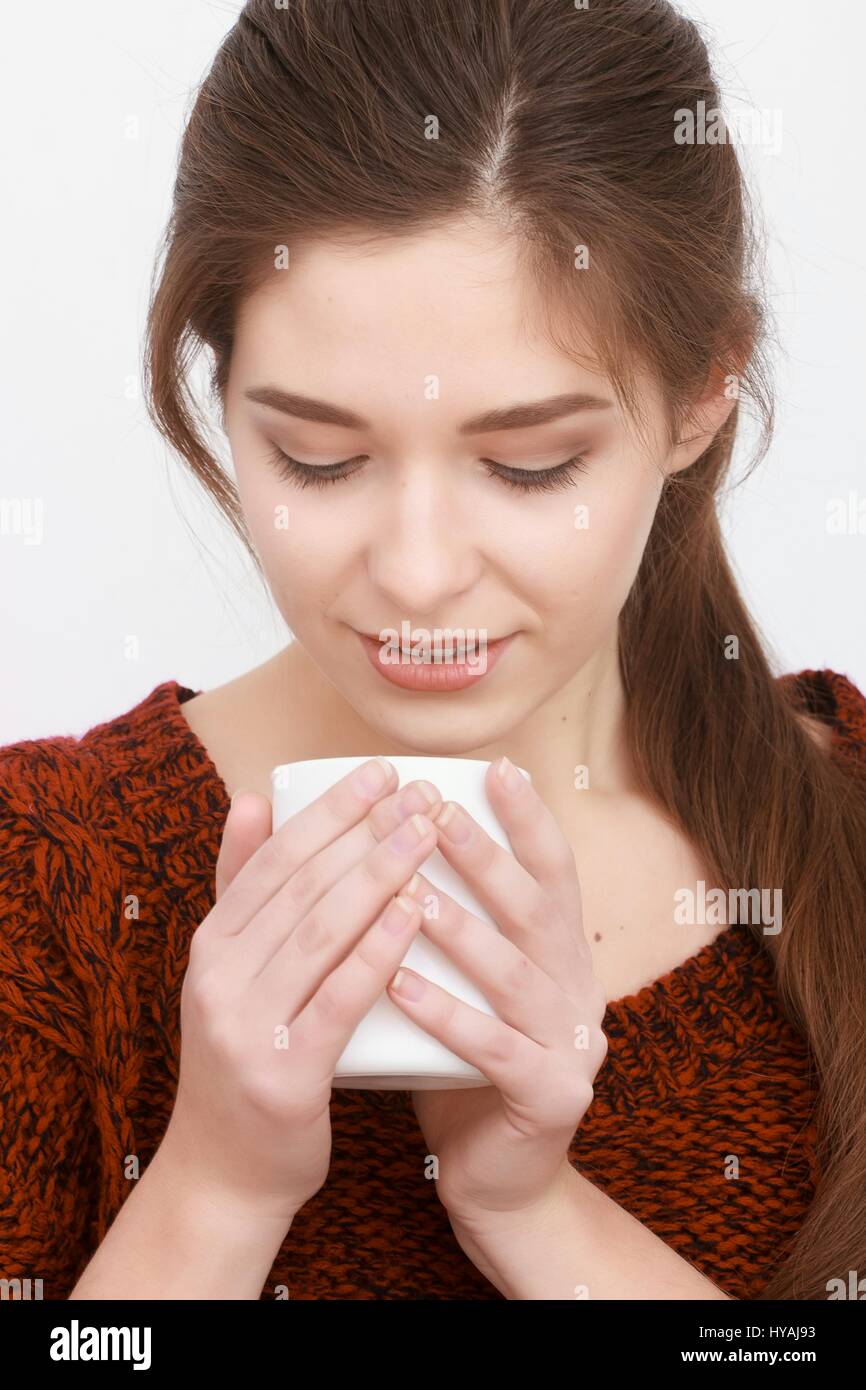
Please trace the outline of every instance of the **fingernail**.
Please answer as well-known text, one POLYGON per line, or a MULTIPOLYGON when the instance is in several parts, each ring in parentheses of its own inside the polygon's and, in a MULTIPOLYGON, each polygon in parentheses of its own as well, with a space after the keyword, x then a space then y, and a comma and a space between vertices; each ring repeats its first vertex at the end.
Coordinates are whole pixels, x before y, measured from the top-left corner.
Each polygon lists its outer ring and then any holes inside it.
POLYGON ((409 817, 400 827, 394 837, 394 844, 399 850, 408 851, 415 849, 420 840, 424 839, 432 828, 431 824, 420 815, 416 813, 409 817))
POLYGON ((405 795, 401 800, 401 809, 405 815, 415 810, 427 812, 441 799, 436 789, 430 782, 420 781, 407 788, 405 795))
POLYGON ((505 788, 511 792, 519 791, 525 784, 525 780, 508 758, 503 755, 497 766, 497 773, 505 788))
POLYGON ((412 902, 399 894, 390 905, 382 920, 382 927, 391 934, 398 934, 406 930, 414 916, 414 906, 412 902))
POLYGON ((472 825, 468 818, 457 804, 449 801, 445 804, 443 809, 436 821, 436 827, 442 828, 447 838, 456 844, 464 844, 470 839, 472 832, 472 825))
POLYGON ((417 1000, 423 995, 425 987, 423 980, 412 972, 400 968, 396 973, 390 983, 390 987, 393 991, 410 1000, 417 1000))
POLYGON ((378 794, 388 783, 394 770, 392 765, 384 758, 378 757, 360 767, 356 775, 358 785, 368 794, 378 794))
POLYGON ((418 789, 427 801, 428 805, 433 805, 441 800, 440 794, 435 787, 429 781, 421 780, 416 783, 418 789))

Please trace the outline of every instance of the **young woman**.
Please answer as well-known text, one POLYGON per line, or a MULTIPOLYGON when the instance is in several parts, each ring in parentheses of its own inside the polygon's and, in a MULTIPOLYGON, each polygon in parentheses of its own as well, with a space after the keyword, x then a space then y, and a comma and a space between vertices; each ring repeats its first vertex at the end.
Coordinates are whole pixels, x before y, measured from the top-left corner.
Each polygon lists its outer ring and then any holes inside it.
POLYGON ((200 88, 183 140, 170 227, 147 322, 147 382, 152 416, 252 553, 294 639, 261 667, 206 693, 167 679, 131 709, 83 735, 21 742, 0 751, 0 1005, 3 1019, 0 1273, 43 1280, 45 1298, 825 1298, 866 1261, 866 930, 866 699, 848 677, 827 669, 777 677, 732 577, 715 512, 744 403, 755 406, 767 442, 772 417, 748 212, 734 145, 682 137, 684 113, 721 104, 698 30, 661 0, 596 0, 587 9, 548 0, 249 1, 200 88), (331 1089, 335 1064, 358 1022, 386 988, 395 1006, 489 1078, 481 1089, 410 1093, 331 1089), (514 853, 504 851, 433 785, 398 786, 389 753, 488 758, 487 791, 514 853), (271 835, 269 772, 278 762, 370 754, 364 765, 271 835), (379 640, 402 629, 483 633, 487 666, 383 664, 379 640), (418 930, 453 958, 496 1009, 488 1017, 399 965, 418 930), (437 845, 491 913, 499 934, 440 895, 440 918, 426 919, 423 862, 437 845), (236 480, 212 452, 187 377, 197 348, 206 347, 236 480), (273 1047, 276 1025, 289 1024, 291 1047, 273 1047))

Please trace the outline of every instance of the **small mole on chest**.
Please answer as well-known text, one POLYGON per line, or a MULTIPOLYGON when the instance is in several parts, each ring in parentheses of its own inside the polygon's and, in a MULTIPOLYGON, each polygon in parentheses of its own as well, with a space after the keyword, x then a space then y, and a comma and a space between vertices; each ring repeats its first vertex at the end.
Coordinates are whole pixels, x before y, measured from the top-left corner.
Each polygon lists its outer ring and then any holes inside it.
MULTIPOLYGON (((594 932, 594 940, 597 942, 603 939, 601 932, 594 932)), ((621 923, 619 926, 619 930, 623 930, 623 926, 621 923)))

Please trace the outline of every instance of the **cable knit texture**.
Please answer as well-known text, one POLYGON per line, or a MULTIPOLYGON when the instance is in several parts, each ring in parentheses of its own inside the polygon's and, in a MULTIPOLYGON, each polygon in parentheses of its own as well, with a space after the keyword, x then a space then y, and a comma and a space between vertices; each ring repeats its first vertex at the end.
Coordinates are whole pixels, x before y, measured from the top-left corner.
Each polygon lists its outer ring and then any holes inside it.
MULTIPOLYGON (((158 685, 131 710, 83 734, 22 741, 0 749, 0 1278, 42 1279, 44 1298, 66 1298, 129 1192, 155 1151, 168 1123, 178 1079, 180 997, 191 935, 214 903, 214 869, 230 797, 207 752, 186 722, 179 704, 198 693, 171 680, 158 685)), ((770 957, 747 926, 731 925, 679 967, 634 994, 609 1004, 604 1022, 610 1048, 596 1080, 594 1099, 572 1143, 571 1158, 586 1176, 735 1299, 753 1297, 802 1220, 817 1182, 812 1114, 816 1094, 807 1046, 780 1011, 770 957), (723 1174, 727 1154, 739 1157, 738 1181, 723 1174)), ((297 1215, 263 1288, 262 1299, 496 1299, 502 1297, 460 1250, 425 1168, 426 1147, 407 1093, 333 1090, 333 1154, 327 1184, 297 1215)), ((847 677, 828 669, 779 677, 799 707, 833 722, 832 752, 860 775, 866 765, 866 698, 847 677)))

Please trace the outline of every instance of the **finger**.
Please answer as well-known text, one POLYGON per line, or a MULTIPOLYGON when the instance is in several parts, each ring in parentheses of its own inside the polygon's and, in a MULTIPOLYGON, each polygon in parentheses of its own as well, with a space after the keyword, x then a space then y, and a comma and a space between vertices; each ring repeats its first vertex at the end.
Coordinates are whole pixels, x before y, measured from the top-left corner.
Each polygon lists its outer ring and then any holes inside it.
POLYGON ((579 890, 576 898, 554 898, 514 856, 494 841, 463 807, 454 802, 446 802, 436 819, 438 847, 444 857, 465 881, 500 929, 540 967, 558 981, 571 956, 584 962, 589 953, 584 938, 579 914, 579 890))
POLYGON ((215 870, 215 898, 219 900, 229 884, 256 851, 272 833, 272 807, 268 798, 257 792, 241 789, 234 794, 226 820, 215 870))
MULTIPOLYGON (((365 819, 304 863, 280 882, 268 902, 283 888, 290 884, 291 925, 309 912, 326 892, 412 814, 423 813, 429 817, 437 815, 442 805, 441 795, 430 782, 414 781, 374 805, 365 819)), ((232 923, 228 923, 218 935, 224 940, 254 928, 258 939, 260 963, 266 961, 286 938, 289 917, 270 917, 266 922, 261 916, 262 905, 258 891, 252 887, 253 901, 259 905, 250 916, 239 900, 232 923)))
POLYGON ((363 819, 377 801, 394 788, 397 778, 396 769, 383 758, 370 759, 341 778, 307 806, 287 819, 256 851, 231 881, 205 923, 207 937, 237 930, 239 917, 245 923, 279 888, 296 868, 363 819))
POLYGON ((543 1074, 548 1053, 535 1042, 503 1022, 463 1002, 428 979, 402 965, 387 987, 388 995, 404 1013, 463 1060, 475 1067, 515 1105, 524 1107, 529 1113, 538 1100, 539 1080, 543 1074))
POLYGON ((443 806, 441 795, 431 783, 417 779, 374 805, 366 818, 299 868, 293 876, 292 900, 301 915, 311 910, 315 903, 356 864, 412 814, 418 813, 434 820, 443 806))
POLYGON ((422 932, 450 958, 466 976, 473 981, 501 1020, 545 1048, 573 1047, 577 1004, 582 996, 593 1003, 587 1023, 594 1028, 598 1022, 595 996, 599 988, 586 972, 576 972, 568 990, 564 981, 556 982, 512 942, 431 883, 423 874, 417 872, 403 890, 404 896, 417 903, 422 916, 422 932))
POLYGON ((301 1046, 320 1056, 328 1074, 332 1075, 341 1055, 358 1025, 383 993, 387 982, 394 974, 421 925, 421 914, 418 905, 402 893, 394 897, 350 953, 322 982, 309 1001, 290 1025, 290 1045, 301 1046))
POLYGON ((372 759, 345 776, 304 809, 289 818, 265 840, 227 885, 203 928, 205 938, 233 935, 242 930, 293 874, 316 854, 329 849, 347 833, 354 832, 352 841, 338 850, 324 879, 334 881, 350 862, 356 862, 379 834, 382 838, 411 805, 410 814, 418 809, 438 812, 442 800, 437 790, 426 783, 435 799, 432 805, 418 793, 404 789, 403 799, 383 811, 380 807, 386 793, 395 796, 396 770, 384 759, 372 759), (376 791, 376 779, 388 768, 383 788, 376 791))
POLYGON ((514 854, 544 890, 552 896, 563 896, 570 907, 576 900, 580 914, 580 894, 574 853, 555 817, 529 781, 504 757, 486 769, 485 788, 493 810, 506 832, 514 854))
POLYGON ((328 890, 309 912, 298 921, 292 901, 290 882, 261 912, 253 925, 237 939, 236 971, 252 981, 270 1013, 281 1006, 285 1020, 294 1018, 326 977, 346 955, 386 905, 436 847, 435 823, 415 813, 328 890), (272 944, 279 938, 281 944, 263 961, 262 941, 272 944))

